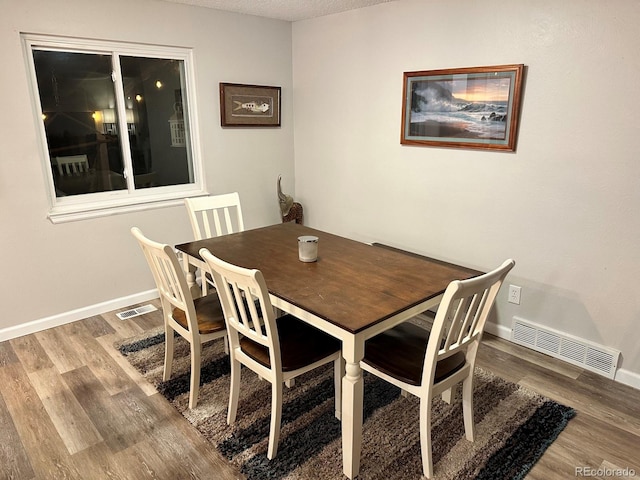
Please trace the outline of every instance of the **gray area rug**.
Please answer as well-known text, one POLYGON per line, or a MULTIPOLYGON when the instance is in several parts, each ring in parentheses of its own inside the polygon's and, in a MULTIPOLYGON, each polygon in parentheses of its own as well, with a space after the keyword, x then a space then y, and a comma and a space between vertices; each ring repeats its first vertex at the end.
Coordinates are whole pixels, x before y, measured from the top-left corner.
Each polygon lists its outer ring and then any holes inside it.
MULTIPOLYGON (((140 371, 177 410, 233 464, 250 479, 343 479, 340 423, 334 416, 333 370, 330 365, 297 378, 294 388, 285 388, 280 442, 277 457, 270 461, 266 457, 269 429, 271 393, 269 383, 261 380, 251 371, 243 369, 237 420, 231 427, 226 424, 230 365, 221 340, 205 345, 202 354, 201 387, 197 409, 188 410, 189 372, 189 345, 181 338, 177 338, 172 379, 162 383, 164 332, 155 330, 141 336, 121 342, 115 345, 134 367, 140 371)), ((432 442, 435 479, 522 479, 575 414, 574 410, 477 368, 474 401, 475 406, 476 440, 472 442, 465 440, 460 398, 448 405, 439 398, 433 400, 432 442)), ((420 451, 417 397, 401 397, 399 389, 365 373, 364 422, 360 480, 401 480, 421 478, 422 469, 420 451)))

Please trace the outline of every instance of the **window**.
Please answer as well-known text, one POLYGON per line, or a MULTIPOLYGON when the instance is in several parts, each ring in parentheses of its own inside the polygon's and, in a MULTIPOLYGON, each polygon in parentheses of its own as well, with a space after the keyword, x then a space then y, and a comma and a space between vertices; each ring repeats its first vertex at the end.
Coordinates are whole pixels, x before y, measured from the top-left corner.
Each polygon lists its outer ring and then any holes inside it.
POLYGON ((204 193, 196 138, 191 51, 183 48, 137 45, 24 34, 24 38, 34 85, 34 104, 42 134, 44 165, 49 184, 51 207, 49 217, 55 222, 78 219, 172 203, 185 197, 204 193))

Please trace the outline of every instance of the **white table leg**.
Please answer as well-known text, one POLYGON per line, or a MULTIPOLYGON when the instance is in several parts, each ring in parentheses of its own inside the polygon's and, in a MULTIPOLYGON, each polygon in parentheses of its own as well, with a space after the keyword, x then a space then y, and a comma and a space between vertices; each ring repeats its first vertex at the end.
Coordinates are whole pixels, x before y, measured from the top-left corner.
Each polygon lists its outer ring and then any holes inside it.
POLYGON ((183 268, 185 272, 188 286, 194 299, 202 296, 202 292, 201 287, 197 284, 196 279, 196 273, 197 267, 190 261, 191 257, 189 255, 182 253, 183 264, 183 268))
POLYGON ((363 412, 363 396, 364 390, 362 370, 359 365, 364 353, 364 341, 358 342, 354 339, 343 343, 343 356, 346 362, 345 369, 345 375, 342 382, 342 437, 343 459, 343 472, 349 479, 354 479, 359 473, 362 436, 363 412))

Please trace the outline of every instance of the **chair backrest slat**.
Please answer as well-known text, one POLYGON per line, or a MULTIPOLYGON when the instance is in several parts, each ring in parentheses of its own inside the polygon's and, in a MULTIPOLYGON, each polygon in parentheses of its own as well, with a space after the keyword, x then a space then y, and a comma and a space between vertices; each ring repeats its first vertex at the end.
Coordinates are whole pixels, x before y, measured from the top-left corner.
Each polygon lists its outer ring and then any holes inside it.
POLYGON ((54 163, 57 167, 60 176, 64 176, 77 175, 88 172, 89 168, 88 162, 88 158, 86 154, 80 154, 82 155, 60 156, 54 158, 54 163))
POLYGON ((213 217, 214 223, 214 230, 212 232, 209 228, 207 234, 210 236, 217 236, 223 234, 223 230, 221 224, 219 216, 219 209, 214 209, 210 210, 202 210, 203 216, 207 216, 209 211, 213 217))
POLYGON ((269 311, 261 308, 259 313, 256 307, 254 298, 260 299, 261 293, 261 288, 259 280, 254 274, 259 271, 251 270, 246 273, 226 268, 221 262, 214 266, 210 265, 215 283, 222 286, 219 291, 223 308, 228 324, 240 333, 263 345, 269 347, 269 341, 267 333, 262 327, 268 319, 262 316, 269 317, 269 311), (258 294, 253 296, 252 291, 258 294))
POLYGON ((498 268, 488 273, 467 280, 451 282, 445 292, 433 323, 425 357, 422 384, 427 385, 433 382, 437 362, 463 350, 467 356, 466 361, 473 369, 478 344, 480 340, 487 320, 495 301, 498 292, 506 276, 516 263, 512 260, 507 260, 498 268))
POLYGON ((141 247, 150 268, 163 304, 167 307, 171 306, 184 310, 189 328, 192 332, 198 332, 195 308, 185 275, 175 252, 169 245, 159 243, 146 238, 138 228, 134 227, 131 231, 141 247))
MULTIPOLYGON (((212 230, 210 222, 210 216, 206 210, 202 210, 196 213, 197 217, 201 220, 204 230, 204 234, 199 234, 197 239, 208 238, 215 235, 211 233, 217 231, 217 226, 212 230)), ((215 211, 211 213, 215 221, 215 211)))
POLYGON ((239 195, 236 191, 232 193, 212 196, 189 198, 185 199, 185 204, 188 211, 195 239, 199 240, 227 234, 239 232, 244 230, 244 225, 239 195))
POLYGON ((469 310, 467 323, 461 333, 461 337, 458 341, 462 341, 462 335, 465 331, 467 334, 471 334, 476 331, 477 331, 477 327, 482 317, 482 313, 485 307, 487 300, 489 296, 489 290, 485 290, 481 295, 476 294, 473 298, 473 302, 469 310))
POLYGON ((248 336, 262 344, 267 345, 268 343, 266 336, 261 329, 261 324, 262 320, 256 308, 250 292, 247 285, 239 285, 237 282, 229 283, 233 301, 232 306, 236 308, 237 315, 232 314, 232 321, 237 321, 239 331, 244 335, 248 336))
POLYGON ((279 340, 276 325, 275 312, 271 303, 266 283, 262 274, 259 270, 242 268, 228 263, 214 256, 206 249, 202 249, 199 254, 206 262, 213 276, 224 312, 231 349, 240 349, 240 336, 244 336, 269 349, 271 368, 279 370, 281 365, 279 340))

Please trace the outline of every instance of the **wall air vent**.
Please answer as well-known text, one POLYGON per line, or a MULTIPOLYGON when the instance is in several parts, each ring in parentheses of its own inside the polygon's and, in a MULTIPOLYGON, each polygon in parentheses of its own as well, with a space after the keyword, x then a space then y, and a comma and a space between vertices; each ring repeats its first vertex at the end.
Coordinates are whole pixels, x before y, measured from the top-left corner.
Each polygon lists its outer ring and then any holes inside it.
POLYGON ((580 338, 550 329, 514 316, 511 337, 513 342, 581 367, 612 379, 615 377, 620 351, 599 345, 580 338))
POLYGON ((119 319, 123 320, 131 318, 158 310, 154 305, 149 304, 147 305, 121 312, 116 314, 119 319))

